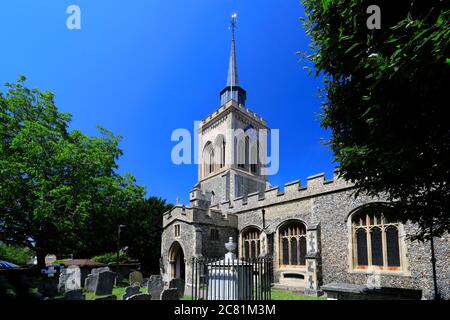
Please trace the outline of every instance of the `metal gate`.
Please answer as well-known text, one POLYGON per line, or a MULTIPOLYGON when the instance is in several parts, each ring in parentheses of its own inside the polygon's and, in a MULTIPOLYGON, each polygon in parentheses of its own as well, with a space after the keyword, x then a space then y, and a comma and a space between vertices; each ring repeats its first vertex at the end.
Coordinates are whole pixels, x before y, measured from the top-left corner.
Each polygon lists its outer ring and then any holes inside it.
POLYGON ((206 258, 192 258, 192 300, 271 300, 271 287, 273 271, 272 266, 272 258, 262 257, 254 259, 242 259, 206 258))

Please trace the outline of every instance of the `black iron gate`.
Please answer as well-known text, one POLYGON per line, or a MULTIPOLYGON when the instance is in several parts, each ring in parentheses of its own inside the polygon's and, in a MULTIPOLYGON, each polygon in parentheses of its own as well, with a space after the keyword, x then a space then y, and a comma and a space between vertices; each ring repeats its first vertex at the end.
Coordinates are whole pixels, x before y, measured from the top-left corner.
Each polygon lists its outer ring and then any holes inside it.
POLYGON ((273 271, 271 258, 262 257, 254 259, 231 259, 227 260, 223 258, 192 258, 192 300, 271 300, 271 287, 273 271))

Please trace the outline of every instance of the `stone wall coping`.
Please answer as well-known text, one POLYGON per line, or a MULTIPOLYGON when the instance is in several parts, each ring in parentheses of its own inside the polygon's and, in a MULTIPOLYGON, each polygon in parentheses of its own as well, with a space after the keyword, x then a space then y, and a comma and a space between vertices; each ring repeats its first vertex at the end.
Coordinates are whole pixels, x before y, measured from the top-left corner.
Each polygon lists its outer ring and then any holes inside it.
POLYGON ((199 129, 202 129, 212 122, 220 116, 226 112, 232 109, 238 110, 238 111, 252 119, 255 120, 264 127, 267 128, 267 121, 254 112, 240 104, 230 99, 226 104, 221 106, 210 114, 199 123, 199 129))
POLYGON ((335 176, 330 180, 325 180, 324 172, 316 175, 308 177, 306 186, 300 186, 300 180, 295 180, 284 185, 284 191, 280 191, 280 187, 276 186, 270 187, 262 192, 255 192, 246 196, 236 197, 230 204, 229 207, 232 212, 236 212, 252 210, 261 207, 274 205, 286 202, 315 197, 324 194, 341 191, 352 188, 353 184, 349 183, 342 179, 335 176))
POLYGON ((296 184, 300 186, 300 181, 298 178, 297 180, 290 182, 284 184, 285 188, 287 186, 295 185, 296 184))
POLYGON ((186 207, 178 205, 175 206, 169 211, 163 214, 163 228, 165 228, 171 224, 175 221, 180 221, 192 224, 200 224, 204 223, 209 224, 217 224, 218 226, 233 227, 237 227, 237 216, 232 213, 226 213, 219 209, 210 208, 190 207, 186 207))

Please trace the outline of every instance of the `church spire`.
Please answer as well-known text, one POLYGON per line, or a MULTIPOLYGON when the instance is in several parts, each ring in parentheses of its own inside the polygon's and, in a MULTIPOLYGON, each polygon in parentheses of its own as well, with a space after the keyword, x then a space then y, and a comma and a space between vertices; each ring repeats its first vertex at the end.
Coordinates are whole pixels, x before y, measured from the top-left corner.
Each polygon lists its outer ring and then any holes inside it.
POLYGON ((237 64, 236 59, 235 36, 236 22, 237 14, 233 13, 231 17, 231 25, 230 27, 232 35, 228 73, 227 82, 226 87, 220 92, 221 100, 221 105, 225 105, 228 101, 233 100, 240 104, 245 105, 246 95, 245 90, 240 87, 238 75, 237 64))
POLYGON ((228 71, 227 86, 233 87, 234 86, 239 86, 238 72, 237 67, 236 57, 235 40, 236 16, 237 17, 236 13, 235 12, 232 16, 231 24, 230 28, 232 32, 232 38, 230 54, 229 68, 228 71))

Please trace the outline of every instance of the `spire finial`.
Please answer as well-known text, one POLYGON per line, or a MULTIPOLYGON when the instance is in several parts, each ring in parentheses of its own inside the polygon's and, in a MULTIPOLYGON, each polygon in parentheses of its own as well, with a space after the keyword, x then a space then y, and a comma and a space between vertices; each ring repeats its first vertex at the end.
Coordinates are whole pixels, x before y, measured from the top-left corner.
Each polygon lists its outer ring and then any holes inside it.
POLYGON ((234 42, 234 33, 236 28, 237 14, 235 11, 231 16, 231 21, 230 28, 232 31, 232 39, 234 42))

